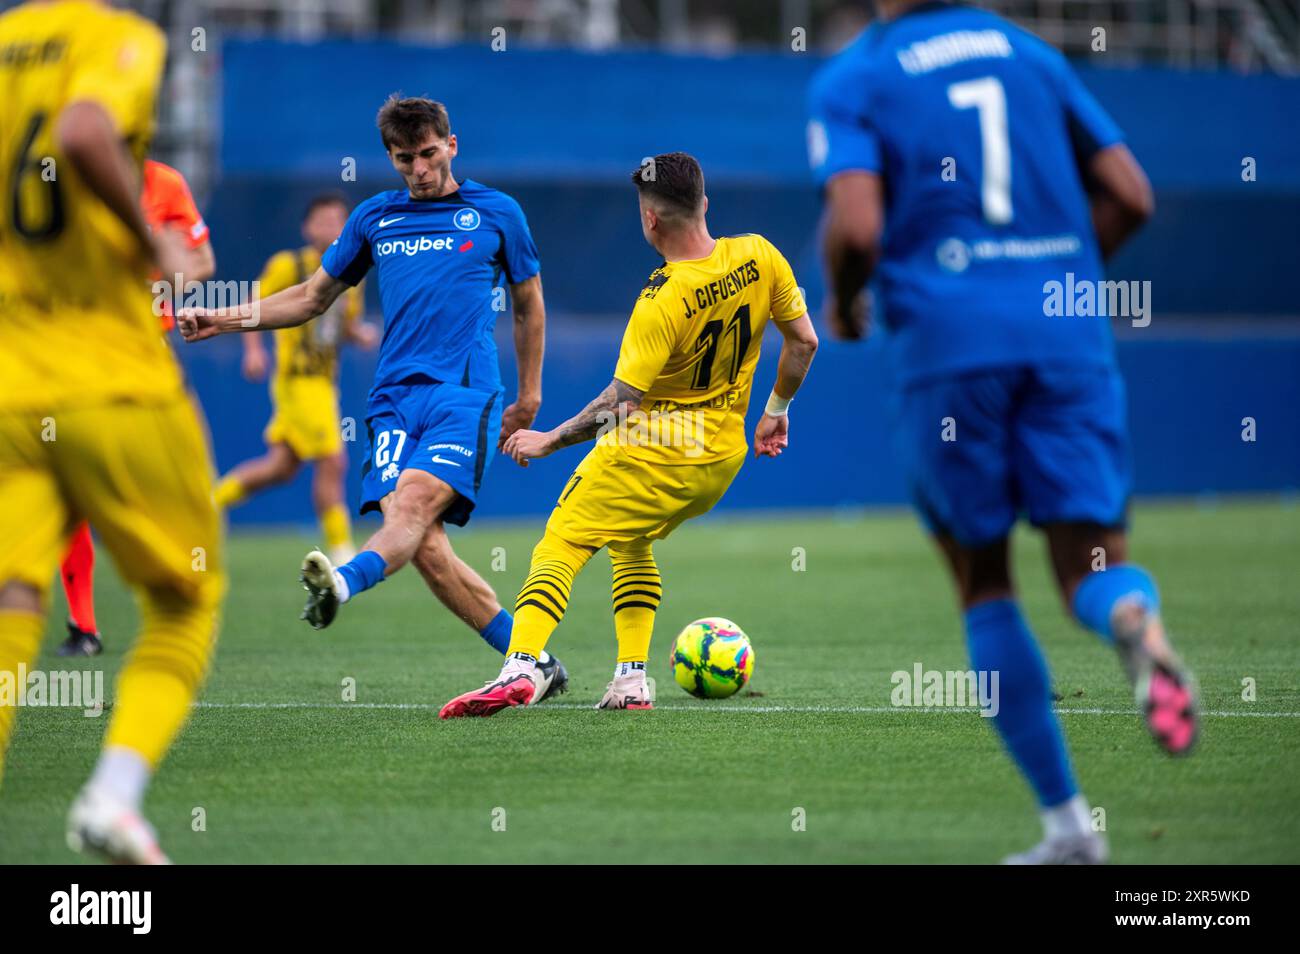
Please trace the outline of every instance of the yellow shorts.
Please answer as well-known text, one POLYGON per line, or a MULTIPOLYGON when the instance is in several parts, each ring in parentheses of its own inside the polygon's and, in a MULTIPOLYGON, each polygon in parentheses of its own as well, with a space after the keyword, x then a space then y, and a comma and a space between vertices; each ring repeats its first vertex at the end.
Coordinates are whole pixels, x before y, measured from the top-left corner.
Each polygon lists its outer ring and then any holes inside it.
POLYGON ((48 412, 0 412, 0 584, 18 580, 46 592, 63 557, 70 534, 82 520, 89 520, 127 582, 146 589, 170 591, 183 600, 217 605, 224 590, 221 524, 212 503, 212 463, 205 430, 189 395, 179 394, 164 403, 117 403, 48 412))
POLYGON ((295 375, 275 378, 272 388, 273 415, 264 432, 264 439, 268 444, 285 443, 300 460, 308 461, 333 456, 343 449, 337 388, 331 378, 317 375, 295 375))
POLYGON ((665 538, 684 521, 708 512, 723 496, 745 461, 746 452, 708 463, 672 465, 653 464, 628 455, 624 447, 597 445, 583 460, 566 483, 546 528, 570 543, 599 548, 611 543, 665 538))

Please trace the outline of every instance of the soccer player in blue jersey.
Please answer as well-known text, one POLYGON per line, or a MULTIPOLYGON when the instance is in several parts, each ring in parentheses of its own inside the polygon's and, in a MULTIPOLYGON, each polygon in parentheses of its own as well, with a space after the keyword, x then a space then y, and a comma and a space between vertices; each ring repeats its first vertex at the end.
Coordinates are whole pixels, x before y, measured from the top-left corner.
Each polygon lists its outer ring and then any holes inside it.
MULTIPOLYGON (((449 168, 458 148, 444 105, 427 99, 393 97, 379 111, 377 123, 386 152, 405 187, 380 193, 359 204, 313 274, 304 282, 238 309, 184 309, 178 319, 186 340, 195 341, 221 333, 295 327, 323 314, 337 298, 374 268, 385 322, 377 369, 365 412, 369 438, 360 512, 382 511, 383 525, 356 557, 336 569, 322 552, 312 550, 303 561, 302 578, 309 595, 302 617, 318 629, 329 626, 341 606, 412 561, 439 599, 503 655, 511 640, 512 616, 502 608, 491 587, 453 552, 444 525, 467 523, 493 452, 516 430, 530 426, 540 406, 545 317, 537 250, 520 205, 508 195, 468 179, 457 181, 449 168), (505 409, 493 331, 503 282, 509 285, 514 314, 518 375, 518 399, 505 409)), ((549 655, 539 666, 544 680, 539 700, 564 689, 568 677, 559 661, 549 655)))
POLYGON ((973 669, 1001 674, 996 729, 1039 800, 1046 837, 1034 849, 1006 860, 1018 863, 1102 862, 1108 854, 1104 838, 1092 830, 1089 806, 1078 790, 1052 702, 1048 670, 1017 603, 1009 565, 1009 533, 1020 514, 1045 531, 1062 598, 1077 620, 1117 651, 1132 681, 1149 730, 1171 755, 1188 752, 1196 733, 1194 686, 1166 639, 1154 579, 1127 558, 1125 523, 1130 484, 1123 384, 1116 367, 1109 323, 1105 317, 1049 317, 1044 301, 1053 282, 1100 289, 1102 261, 1152 214, 1151 188, 1117 128, 1055 49, 993 14, 942 2, 880 0, 882 17, 818 73, 810 90, 809 150, 815 175, 824 188, 823 252, 828 272, 827 318, 838 337, 858 339, 866 332, 865 283, 874 276, 897 378, 900 450, 917 510, 950 564, 958 588, 973 669))

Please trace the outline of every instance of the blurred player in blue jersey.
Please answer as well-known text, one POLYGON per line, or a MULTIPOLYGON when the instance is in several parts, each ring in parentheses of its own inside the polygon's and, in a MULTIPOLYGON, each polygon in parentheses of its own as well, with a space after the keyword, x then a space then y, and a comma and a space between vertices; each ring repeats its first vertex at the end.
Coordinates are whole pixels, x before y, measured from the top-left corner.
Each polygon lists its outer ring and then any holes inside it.
POLYGON ((828 274, 828 320, 838 337, 858 339, 866 332, 865 283, 874 275, 897 376, 900 450, 917 510, 949 561, 959 590, 972 667, 1001 673, 997 731, 1039 800, 1046 837, 1034 849, 1006 860, 1016 863, 1097 863, 1108 856, 1104 838, 1092 830, 1089 807, 1077 787, 1052 702, 1049 672, 1018 606, 1009 568, 1009 533, 1020 514, 1045 531, 1061 595, 1076 619, 1116 649, 1132 681, 1148 728, 1170 754, 1188 752, 1197 731, 1192 679, 1170 648, 1160 618, 1156 585, 1148 572, 1127 561, 1126 510, 1130 487, 1124 388, 1116 367, 1107 317, 1048 317, 1044 301, 1053 281, 1079 288, 1103 281, 1102 259, 1133 233, 1153 211, 1150 185, 1117 129, 1056 50, 993 14, 940 2, 880 0, 882 18, 817 74, 810 93, 809 149, 815 175, 824 188, 823 250, 828 274))
MULTIPOLYGON (((298 326, 324 313, 337 298, 375 268, 385 324, 376 373, 366 411, 369 441, 360 512, 382 511, 384 524, 354 559, 336 568, 315 549, 303 561, 302 580, 310 595, 302 616, 318 629, 328 626, 342 605, 412 561, 437 597, 503 655, 509 644, 513 622, 489 585, 453 553, 444 526, 467 523, 493 452, 516 430, 530 426, 540 406, 545 317, 537 250, 520 206, 510 196, 468 179, 456 181, 449 167, 458 150, 444 105, 427 99, 391 97, 379 111, 377 123, 384 146, 406 188, 379 193, 358 205, 310 279, 252 304, 230 309, 187 309, 178 317, 187 341, 230 332, 298 326), (503 410, 503 392, 493 331, 503 282, 510 285, 519 373, 517 401, 503 410)), ((543 677, 539 700, 564 689, 568 677, 559 661, 549 656, 538 665, 543 677)))

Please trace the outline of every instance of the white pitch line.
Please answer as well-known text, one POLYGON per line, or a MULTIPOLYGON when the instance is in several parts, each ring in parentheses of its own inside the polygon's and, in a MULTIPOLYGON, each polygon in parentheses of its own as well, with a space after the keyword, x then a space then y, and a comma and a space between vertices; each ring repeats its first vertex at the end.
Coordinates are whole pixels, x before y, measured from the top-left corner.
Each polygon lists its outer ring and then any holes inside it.
MULTIPOLYGON (((789 706, 769 705, 747 706, 724 705, 708 706, 669 705, 655 705, 655 711, 675 711, 705 713, 816 713, 839 714, 885 714, 909 712, 974 714, 981 710, 971 707, 897 707, 825 706, 789 706)), ((442 704, 428 703, 353 703, 283 702, 196 702, 195 708, 224 709, 332 709, 423 710, 439 710, 442 704)), ((1300 712, 1257 712, 1241 710, 1237 711, 1202 711, 1201 716, 1219 718, 1300 718, 1300 712)), ((1057 714, 1136 716, 1138 710, 1118 709, 1054 707, 1057 714)), ((549 710, 594 710, 594 706, 564 703, 545 703, 540 707, 549 710)))

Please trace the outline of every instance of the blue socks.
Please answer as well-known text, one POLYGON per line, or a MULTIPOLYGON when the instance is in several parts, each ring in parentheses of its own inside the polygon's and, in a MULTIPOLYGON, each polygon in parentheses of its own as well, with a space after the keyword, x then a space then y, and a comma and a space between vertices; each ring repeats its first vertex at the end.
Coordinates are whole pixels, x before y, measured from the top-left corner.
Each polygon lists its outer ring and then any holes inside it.
POLYGON ((386 562, 376 551, 364 550, 356 555, 351 561, 337 568, 335 572, 341 577, 347 588, 345 601, 383 581, 385 577, 386 562))
POLYGON ((493 648, 503 655, 508 651, 513 625, 513 618, 507 610, 501 609, 498 613, 480 632, 481 637, 493 648))
POLYGON ((1077 587, 1072 604, 1073 611, 1081 624, 1100 635, 1109 642, 1114 643, 1114 635, 1111 629, 1111 615, 1116 603, 1125 598, 1136 597, 1144 601, 1148 609, 1155 610, 1160 606, 1154 579, 1143 569, 1132 564, 1120 564, 1103 571, 1095 571, 1087 575, 1077 587))
POLYGON ((998 672, 998 714, 992 718, 1007 749, 1033 788, 1042 807, 1050 808, 1068 800, 1078 794, 1059 724, 1053 712, 1049 674, 1035 641, 1014 601, 1008 598, 974 605, 964 613, 968 649, 972 667, 977 672, 998 672))

